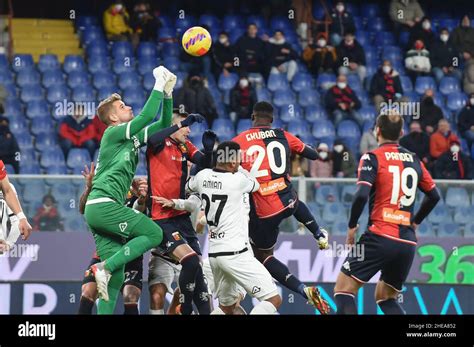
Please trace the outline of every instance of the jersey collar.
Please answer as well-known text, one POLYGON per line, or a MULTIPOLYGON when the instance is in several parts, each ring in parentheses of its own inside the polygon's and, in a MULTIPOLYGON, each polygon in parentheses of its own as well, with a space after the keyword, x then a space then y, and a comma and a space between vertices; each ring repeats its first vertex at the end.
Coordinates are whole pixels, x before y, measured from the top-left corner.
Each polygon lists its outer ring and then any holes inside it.
POLYGON ((386 142, 380 145, 379 146, 379 147, 386 146, 399 146, 399 143, 395 141, 396 142, 386 142))

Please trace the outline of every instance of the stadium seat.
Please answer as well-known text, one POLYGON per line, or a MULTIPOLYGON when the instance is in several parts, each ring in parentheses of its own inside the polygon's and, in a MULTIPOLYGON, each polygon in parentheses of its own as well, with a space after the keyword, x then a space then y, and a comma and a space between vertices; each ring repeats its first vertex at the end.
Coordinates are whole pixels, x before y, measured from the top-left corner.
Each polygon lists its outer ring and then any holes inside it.
POLYGON ((130 71, 135 71, 135 61, 133 58, 125 57, 127 58, 122 58, 114 59, 112 68, 115 73, 119 74, 130 71))
POLYGON ((13 70, 17 72, 24 70, 30 70, 34 68, 34 64, 33 57, 29 54, 15 54, 13 57, 11 65, 13 70))
POLYGON ((99 88, 105 87, 109 85, 115 85, 116 81, 115 75, 108 71, 99 71, 93 75, 93 84, 96 89, 101 89, 99 88))
POLYGON ((33 135, 37 135, 43 133, 48 134, 51 136, 55 136, 52 134, 56 132, 54 125, 54 124, 50 115, 47 115, 43 116, 38 116, 32 119, 31 122, 31 132, 33 135))
POLYGON ((360 120, 364 122, 368 121, 369 122, 374 123, 376 119, 376 112, 375 107, 368 105, 366 106, 364 106, 360 109, 358 111, 360 118, 360 120))
POLYGON ((20 164, 20 174, 41 174, 41 170, 39 165, 35 162, 29 162, 31 163, 20 164))
POLYGON ((268 90, 268 89, 261 87, 263 88, 257 89, 257 99, 260 103, 260 101, 264 101, 271 102, 271 94, 268 90))
POLYGON ((474 238, 474 222, 471 222, 467 224, 464 229, 464 237, 469 238, 474 238))
POLYGON ((436 92, 436 83, 433 77, 427 76, 420 76, 416 78, 415 86, 415 90, 419 95, 423 95, 427 89, 432 89, 436 92))
POLYGON ((318 75, 318 77, 316 83, 317 86, 320 91, 325 91, 332 87, 332 86, 336 84, 336 74, 322 73, 318 75))
POLYGON ((176 32, 175 28, 167 27, 163 27, 158 30, 158 40, 163 42, 164 41, 177 38, 176 37, 176 32))
POLYGON ((140 77, 136 72, 132 71, 127 71, 129 72, 124 72, 119 75, 118 78, 118 84, 121 89, 134 88, 135 88, 140 85, 141 85, 141 81, 140 77))
POLYGON ((216 16, 209 14, 204 14, 200 16, 198 23, 205 26, 210 30, 214 29, 215 28, 220 28, 221 26, 220 21, 216 16))
POLYGON ((47 190, 46 185, 40 180, 30 180, 28 183, 28 188, 24 190, 23 194, 22 199, 29 203, 37 201, 42 199, 45 194, 46 196, 47 190))
POLYGON ((66 232, 88 232, 88 228, 87 225, 84 220, 83 216, 79 216, 71 219, 68 219, 64 226, 66 232))
POLYGON ((237 124, 237 134, 242 133, 242 132, 248 130, 251 126, 252 128, 252 121, 249 119, 240 119, 237 124))
MULTIPOLYGON (((161 65, 161 61, 157 58, 149 57, 141 57, 138 61, 137 65, 137 69, 140 75, 144 76, 148 74, 152 75, 152 72, 155 67, 161 65)), ((175 89, 177 89, 176 86, 175 89)))
POLYGON ((335 220, 340 220, 342 219, 347 220, 347 213, 345 208, 342 203, 338 202, 334 202, 332 203, 325 203, 324 206, 322 216, 323 221, 328 224, 333 224, 335 220))
POLYGON ((470 206, 463 206, 459 207, 456 207, 454 211, 454 216, 453 221, 456 223, 463 225, 470 223, 473 219, 474 211, 474 207, 470 206))
POLYGON ((114 60, 115 59, 119 59, 130 58, 134 56, 133 52, 133 48, 130 42, 128 41, 115 41, 112 46, 111 50, 111 54, 114 60))
POLYGON ((217 135, 220 143, 221 142, 226 141, 231 139, 235 136, 235 132, 234 127, 232 123, 229 119, 224 119, 220 118, 222 119, 215 119, 213 123, 212 129, 217 135))
POLYGON ((19 100, 6 100, 4 105, 4 109, 5 115, 8 115, 8 117, 14 117, 22 115, 22 108, 21 104, 19 100))
POLYGON ((320 187, 316 189, 315 198, 316 203, 321 206, 331 202, 339 202, 339 197, 337 192, 337 188, 333 185, 321 185, 320 187))
POLYGON ((192 15, 186 14, 186 16, 180 16, 176 19, 175 23, 175 27, 178 33, 183 33, 189 28, 194 26, 197 22, 196 18, 192 15))
POLYGON ((55 136, 51 136, 51 134, 47 133, 39 133, 35 138, 35 145, 36 149, 42 152, 57 145, 57 141, 55 136))
POLYGON ((182 64, 178 57, 170 56, 166 56, 163 61, 163 65, 165 66, 170 70, 175 72, 181 70, 182 66, 181 67, 182 64))
POLYGON ((46 70, 43 74, 42 79, 42 83, 44 87, 48 88, 53 85, 60 85, 65 83, 64 77, 62 71, 60 70, 46 70))
POLYGON ((241 27, 244 22, 242 17, 238 15, 225 15, 222 21, 223 30, 229 33, 241 27))
POLYGON ((49 103, 63 102, 63 100, 70 98, 69 97, 70 93, 68 89, 65 85, 61 84, 62 85, 53 85, 47 88, 47 96, 46 98, 49 103))
POLYGON ((4 85, 13 85, 14 83, 13 73, 7 67, 3 69, 1 67, 0 70, 0 79, 4 85))
POLYGON ((45 149, 41 154, 40 165, 45 168, 50 166, 57 165, 65 164, 64 156, 62 151, 57 147, 52 147, 45 149))
POLYGON ((105 85, 102 87, 98 89, 97 96, 97 100, 102 100, 114 93, 119 93, 121 92, 117 85, 113 84, 109 85, 105 85))
POLYGON ((70 72, 75 71, 84 71, 86 66, 82 56, 76 55, 66 55, 64 60, 63 67, 64 71, 69 74, 70 72))
POLYGON ((267 87, 271 92, 275 92, 277 90, 284 90, 288 91, 289 90, 289 86, 286 75, 284 74, 276 73, 278 74, 270 74, 269 78, 268 79, 267 87))
POLYGON ((458 237, 462 236, 460 228, 458 224, 451 222, 445 221, 447 222, 443 221, 438 225, 438 231, 437 233, 438 237, 458 237))
POLYGON ((39 84, 40 80, 40 75, 36 70, 32 69, 30 70, 22 70, 17 73, 17 77, 16 82, 18 86, 22 87, 31 85, 35 85, 39 84))
POLYGON ((33 118, 37 116, 48 114, 49 114, 49 110, 48 105, 45 100, 38 100, 36 101, 32 101, 27 104, 26 110, 26 114, 28 118, 33 118))
MULTIPOLYGON (((153 89, 155 81, 154 77, 153 77, 152 73, 148 73, 143 76, 143 85, 144 89, 148 91, 153 89)), ((177 87, 176 90, 178 89, 177 87)))
POLYGON ((72 96, 72 100, 75 102, 91 102, 95 101, 95 93, 93 89, 90 85, 81 85, 73 89, 72 96))
POLYGON ((84 85, 89 83, 89 76, 87 72, 83 71, 71 71, 68 76, 67 83, 68 87, 72 89, 76 88, 76 87, 84 85))
POLYGON ((23 87, 21 91, 21 95, 20 97, 23 102, 28 103, 28 102, 42 100, 44 97, 42 89, 40 85, 36 84, 37 85, 28 85, 23 87))
POLYGON ((316 89, 309 88, 301 90, 298 94, 298 101, 300 106, 305 108, 308 107, 316 107, 321 104, 320 103, 320 96, 316 89))
POLYGON ((264 17, 259 15, 250 15, 246 16, 246 24, 248 25, 252 24, 256 24, 259 29, 259 30, 266 27, 266 25, 264 17))
POLYGON ((90 73, 95 74, 99 72, 103 72, 111 70, 110 69, 110 63, 108 59, 101 57, 100 58, 96 58, 89 61, 88 65, 88 69, 90 73))
POLYGON ((349 206, 352 204, 353 198, 357 189, 357 186, 353 184, 345 184, 342 189, 341 197, 341 201, 345 206, 349 206))
POLYGON ((296 102, 296 98, 294 94, 291 90, 276 90, 273 95, 273 104, 277 107, 281 107, 285 105, 294 105, 296 102))
MULTIPOLYGON (((381 32, 385 30, 386 28, 387 27, 385 18, 380 17, 376 17, 374 18, 370 18, 370 19, 367 23, 367 31, 372 32, 381 32)), ((390 42, 392 44, 393 42, 394 41, 390 42)))
MULTIPOLYGON (((380 47, 387 46, 395 44, 396 39, 393 33, 389 31, 379 31, 375 33, 374 44, 376 46, 380 47)), ((400 57, 404 55, 401 54, 396 57, 400 57)), ((393 60, 395 59, 390 59, 393 60)))
POLYGON ((462 187, 450 187, 447 189, 446 198, 446 205, 451 208, 468 207, 470 206, 470 201, 468 193, 466 189, 462 187))
POLYGON ((140 104, 144 104, 146 100, 144 93, 142 88, 132 87, 128 88, 123 90, 123 98, 125 103, 128 104, 133 104, 137 103, 140 104))
POLYGON ((432 237, 436 236, 436 234, 433 225, 427 221, 423 221, 418 227, 416 231, 417 238, 418 237, 432 237))
POLYGON ((328 117, 325 109, 319 106, 317 105, 319 104, 314 104, 314 106, 309 106, 304 108, 305 119, 310 122, 315 123, 316 123, 321 120, 328 120, 328 117))
POLYGON ((76 197, 77 191, 76 187, 72 185, 68 182, 65 180, 57 180, 53 182, 51 189, 51 193, 59 200, 66 200, 75 199, 76 197))
POLYGON ((231 90, 235 86, 239 79, 238 75, 234 73, 230 73, 227 77, 222 73, 221 73, 218 80, 218 87, 220 90, 225 91, 231 90))
POLYGON ((428 217, 428 221, 429 221, 433 224, 438 224, 445 221, 451 221, 451 218, 447 211, 446 207, 445 206, 441 206, 438 204, 432 211, 429 215, 428 217))
POLYGON ((301 107, 297 104, 290 104, 286 105, 283 105, 279 110, 279 117, 282 121, 287 123, 296 120, 301 120, 303 117, 303 113, 301 107))
POLYGON ((56 55, 54 54, 41 54, 39 58, 38 65, 38 70, 43 73, 50 70, 56 70, 60 69, 60 64, 56 55))
POLYGON ((286 33, 286 32, 291 30, 292 26, 291 22, 289 21, 288 17, 282 16, 280 16, 276 15, 278 16, 273 16, 270 21, 270 28, 272 32, 277 31, 275 30, 280 30, 286 33))
POLYGON ((88 44, 86 50, 89 61, 89 62, 94 60, 95 59, 99 59, 108 58, 108 50, 107 46, 105 42, 98 40, 100 41, 95 41, 88 44))
POLYGON ((320 139, 326 137, 335 137, 335 131, 334 126, 332 122, 328 120, 322 120, 318 122, 315 122, 313 125, 312 134, 315 138, 320 139))
POLYGON ((305 138, 311 135, 310 127, 306 120, 295 120, 290 122, 289 122, 288 126, 287 131, 296 136, 305 138))
POLYGON ((354 121, 350 120, 343 120, 338 124, 337 129, 337 136, 341 138, 359 139, 361 135, 359 126, 354 121))
POLYGON ((442 78, 440 82, 439 89, 442 95, 446 96, 452 93, 461 91, 460 84, 459 80, 457 78, 450 76, 446 76, 442 78))
POLYGON ((86 163, 90 163, 91 161, 90 155, 88 151, 86 149, 80 148, 73 148, 69 151, 67 161, 66 163, 69 168, 81 167, 83 168, 85 164, 86 163))
POLYGON ((292 89, 297 92, 303 91, 304 90, 311 89, 313 86, 312 78, 310 74, 302 73, 296 73, 291 83, 292 89))
POLYGON ((25 118, 21 117, 21 118, 10 119, 10 122, 9 127, 12 133, 16 136, 18 134, 26 132, 24 131, 28 132, 28 126, 25 118))
POLYGON ((447 97, 447 106, 450 111, 456 112, 458 111, 465 106, 467 98, 466 95, 460 92, 452 92, 454 93, 450 93, 447 97))
POLYGON ((339 236, 345 236, 347 233, 347 221, 343 221, 336 219, 330 228, 330 235, 339 236))
POLYGON ((81 38, 81 42, 86 46, 92 42, 103 41, 105 40, 105 36, 103 33, 101 28, 97 26, 88 26, 82 33, 81 38))

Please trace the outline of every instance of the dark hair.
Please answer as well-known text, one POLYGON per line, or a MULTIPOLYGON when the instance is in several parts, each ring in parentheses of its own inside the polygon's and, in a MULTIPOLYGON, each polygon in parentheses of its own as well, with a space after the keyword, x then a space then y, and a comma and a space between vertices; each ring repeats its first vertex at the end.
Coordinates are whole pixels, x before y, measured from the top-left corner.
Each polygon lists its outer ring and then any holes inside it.
POLYGON ((444 31, 447 31, 449 34, 449 29, 446 27, 444 27, 439 30, 440 33, 444 31))
POLYGON ((398 114, 393 112, 388 112, 387 114, 383 114, 379 115, 376 122, 376 126, 380 129, 382 137, 387 140, 393 141, 397 141, 399 139, 401 131, 403 127, 404 121, 402 117, 398 114))
POLYGON ((187 118, 189 114, 188 113, 188 112, 183 111, 182 113, 179 108, 173 108, 173 115, 176 115, 183 118, 187 118))
POLYGON ((229 163, 232 161, 240 158, 240 146, 237 142, 231 141, 226 141, 219 144, 216 151, 216 164, 224 164, 229 163))
POLYGON ((273 106, 269 103, 265 101, 260 101, 255 104, 253 108, 253 113, 254 117, 259 118, 273 118, 273 106))

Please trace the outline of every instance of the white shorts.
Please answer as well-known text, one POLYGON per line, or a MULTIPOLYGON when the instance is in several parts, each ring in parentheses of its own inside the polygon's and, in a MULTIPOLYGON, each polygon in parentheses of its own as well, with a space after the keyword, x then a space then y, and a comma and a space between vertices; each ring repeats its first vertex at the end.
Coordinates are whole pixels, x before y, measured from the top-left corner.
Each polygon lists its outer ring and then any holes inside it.
POLYGON ((169 293, 173 294, 172 283, 174 282, 178 283, 178 279, 180 274, 181 269, 181 265, 174 264, 158 256, 152 255, 149 262, 148 285, 150 287, 156 284, 160 284, 160 283, 165 285, 169 293))
POLYGON ((228 256, 210 257, 209 260, 214 277, 215 293, 221 305, 226 306, 230 306, 236 303, 240 298, 239 285, 244 288, 247 293, 253 297, 262 301, 279 294, 277 288, 269 272, 253 255, 249 250, 240 254, 228 256))
MULTIPOLYGON (((214 277, 209 260, 209 258, 203 260, 203 264, 202 265, 203 269, 203 273, 207 284, 209 294, 213 296, 215 298, 217 298, 216 294, 215 296, 216 291, 216 287, 214 281, 214 277)), ((237 289, 241 296, 241 297, 243 301, 247 293, 246 292, 244 288, 238 284, 237 285, 237 289)))

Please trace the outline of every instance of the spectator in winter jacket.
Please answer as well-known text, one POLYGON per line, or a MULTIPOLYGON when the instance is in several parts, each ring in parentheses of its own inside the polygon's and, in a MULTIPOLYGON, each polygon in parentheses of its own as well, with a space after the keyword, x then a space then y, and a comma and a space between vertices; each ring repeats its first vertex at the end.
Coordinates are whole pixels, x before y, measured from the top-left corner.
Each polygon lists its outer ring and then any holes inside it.
POLYGON ((96 136, 95 139, 98 145, 100 146, 100 144, 103 134, 105 131, 107 127, 107 125, 101 121, 99 117, 96 114, 92 120, 92 123, 95 129, 96 136))
POLYGON ((370 94, 373 98, 374 104, 376 107, 378 114, 380 110, 380 105, 382 102, 397 101, 402 98, 403 90, 401 84, 400 77, 398 73, 392 66, 390 60, 385 60, 382 65, 373 76, 370 85, 370 94))
POLYGON ((332 115, 335 125, 339 124, 343 119, 350 118, 359 122, 360 122, 360 117, 357 111, 361 106, 360 101, 354 91, 347 85, 347 77, 344 75, 339 75, 337 79, 337 83, 327 91, 325 98, 325 106, 332 115))
POLYGON ((437 130, 438 124, 440 120, 444 118, 443 112, 441 108, 434 103, 434 93, 432 89, 427 89, 424 94, 421 98, 419 120, 423 131, 430 135, 437 130))
POLYGON ((140 41, 156 41, 156 33, 160 23, 154 16, 149 3, 145 1, 140 1, 135 4, 130 22, 130 25, 139 37, 140 41))
POLYGON ((8 164, 13 166, 15 174, 19 174, 19 162, 21 158, 20 148, 15 137, 11 132, 9 126, 9 121, 7 117, 0 116, 0 158, 6 166, 8 164))
POLYGON ((121 1, 116 1, 111 5, 110 5, 103 15, 103 23, 106 34, 108 39, 112 41, 123 41, 130 40, 133 30, 129 25, 129 14, 121 1))
POLYGON ((210 92, 206 86, 205 88, 202 78, 198 75, 190 75, 186 83, 179 91, 175 99, 175 107, 181 108, 184 107, 184 111, 191 113, 198 113, 205 117, 210 128, 213 121, 217 116, 217 112, 214 100, 210 92))
POLYGON ((412 121, 410 124, 410 133, 404 136, 400 140, 400 145, 404 147, 410 151, 415 153, 419 158, 421 160, 426 164, 428 163, 430 154, 430 138, 427 134, 423 132, 420 123, 417 121, 412 121))
POLYGON ((335 7, 330 14, 331 24, 329 25, 330 41, 333 46, 339 45, 346 32, 350 32, 354 33, 356 30, 352 14, 348 12, 345 6, 343 1, 338 1, 335 7))
POLYGON ((33 231, 63 231, 64 229, 63 223, 56 206, 55 207, 56 201, 53 196, 49 194, 43 197, 43 206, 39 207, 33 219, 33 231))
POLYGON ((436 162, 434 168, 434 178, 443 179, 473 179, 472 162, 470 157, 461 151, 461 147, 459 141, 452 140, 449 145, 449 150, 440 156, 436 162))
POLYGON ((409 31, 424 17, 424 13, 422 9, 417 0, 391 0, 390 4, 389 13, 390 19, 393 21, 394 29, 397 39, 402 31, 409 31))
POLYGON ((228 35, 226 32, 221 32, 219 35, 218 42, 217 42, 211 46, 212 64, 212 72, 217 81, 221 73, 224 73, 224 75, 228 75, 231 72, 235 71, 234 64, 234 54, 231 47, 228 35))
POLYGON ((358 42, 352 32, 346 32, 344 39, 337 47, 337 51, 339 74, 343 74, 356 73, 359 77, 362 83, 366 75, 366 63, 365 52, 362 46, 358 42))
POLYGON ((405 65, 408 74, 412 80, 412 83, 415 84, 416 78, 419 76, 428 76, 431 70, 430 55, 429 51, 425 47, 423 41, 417 40, 414 44, 413 49, 408 50, 405 60, 405 65))
POLYGON ((287 80, 291 82, 298 69, 296 61, 298 55, 293 49, 290 44, 286 42, 283 32, 278 30, 275 33, 273 37, 269 39, 268 56, 270 63, 272 67, 270 73, 273 74, 277 74, 282 73, 286 74, 287 80))
POLYGON ((91 158, 93 158, 97 145, 96 140, 97 136, 95 127, 92 123, 92 120, 86 116, 83 112, 79 112, 73 116, 66 116, 60 125, 59 132, 59 143, 63 151, 66 158, 71 148, 84 148, 89 151, 91 158))
POLYGON ((426 48, 431 52, 432 45, 434 44, 436 38, 433 32, 431 22, 428 17, 424 17, 421 22, 417 23, 410 31, 410 35, 407 46, 408 48, 413 47, 415 41, 420 40, 424 42, 426 48))
POLYGON ((356 177, 356 172, 357 168, 355 160, 353 155, 351 151, 345 146, 341 140, 336 140, 334 143, 332 155, 333 163, 333 177, 343 177, 345 178, 356 177))
POLYGON ((330 154, 328 145, 325 143, 320 143, 317 148, 318 156, 316 160, 310 162, 310 169, 309 169, 311 177, 325 177, 323 178, 333 177, 333 163, 330 154))
POLYGON ((361 138, 360 145, 360 153, 363 154, 367 152, 371 151, 377 148, 378 148, 378 143, 373 132, 374 128, 373 126, 364 132, 361 138))
POLYGON ((451 35, 452 42, 457 50, 458 54, 462 55, 466 52, 472 52, 474 45, 474 29, 471 25, 471 21, 468 15, 464 15, 461 19, 458 27, 454 29, 451 35))
POLYGON ((310 71, 316 76, 320 73, 328 72, 333 73, 337 60, 336 49, 333 47, 328 45, 326 35, 323 33, 318 33, 315 45, 311 40, 308 45, 303 52, 302 58, 306 63, 310 71))
POLYGON ((465 60, 464 70, 463 83, 463 89, 466 94, 470 94, 474 93, 474 45, 469 52, 465 52, 464 51, 463 56, 465 60))
POLYGON ((451 142, 455 141, 460 142, 458 137, 450 129, 450 125, 448 121, 443 119, 438 122, 438 130, 431 135, 430 140, 430 153, 432 158, 437 159, 444 153, 448 151, 450 147, 451 142))
POLYGON ((430 60, 432 68, 432 72, 435 77, 438 84, 444 76, 454 76, 460 81, 462 77, 462 72, 459 68, 459 59, 457 51, 449 37, 449 31, 447 28, 443 28, 440 33, 439 40, 436 40, 430 51, 430 60))
POLYGON ((458 116, 458 129, 461 135, 467 140, 469 148, 471 148, 471 146, 474 142, 474 93, 471 94, 467 103, 465 107, 461 111, 458 116))
POLYGON ((234 121, 240 119, 249 119, 251 115, 253 106, 257 101, 256 91, 251 84, 247 77, 243 76, 240 79, 231 91, 230 96, 230 103, 231 117, 234 121))
POLYGON ((239 38, 234 47, 236 56, 239 58, 240 66, 242 73, 251 74, 260 74, 256 81, 250 80, 254 83, 260 84, 263 83, 263 78, 268 76, 270 66, 266 60, 266 46, 264 41, 257 36, 258 30, 257 26, 254 24, 248 24, 247 33, 239 38))

